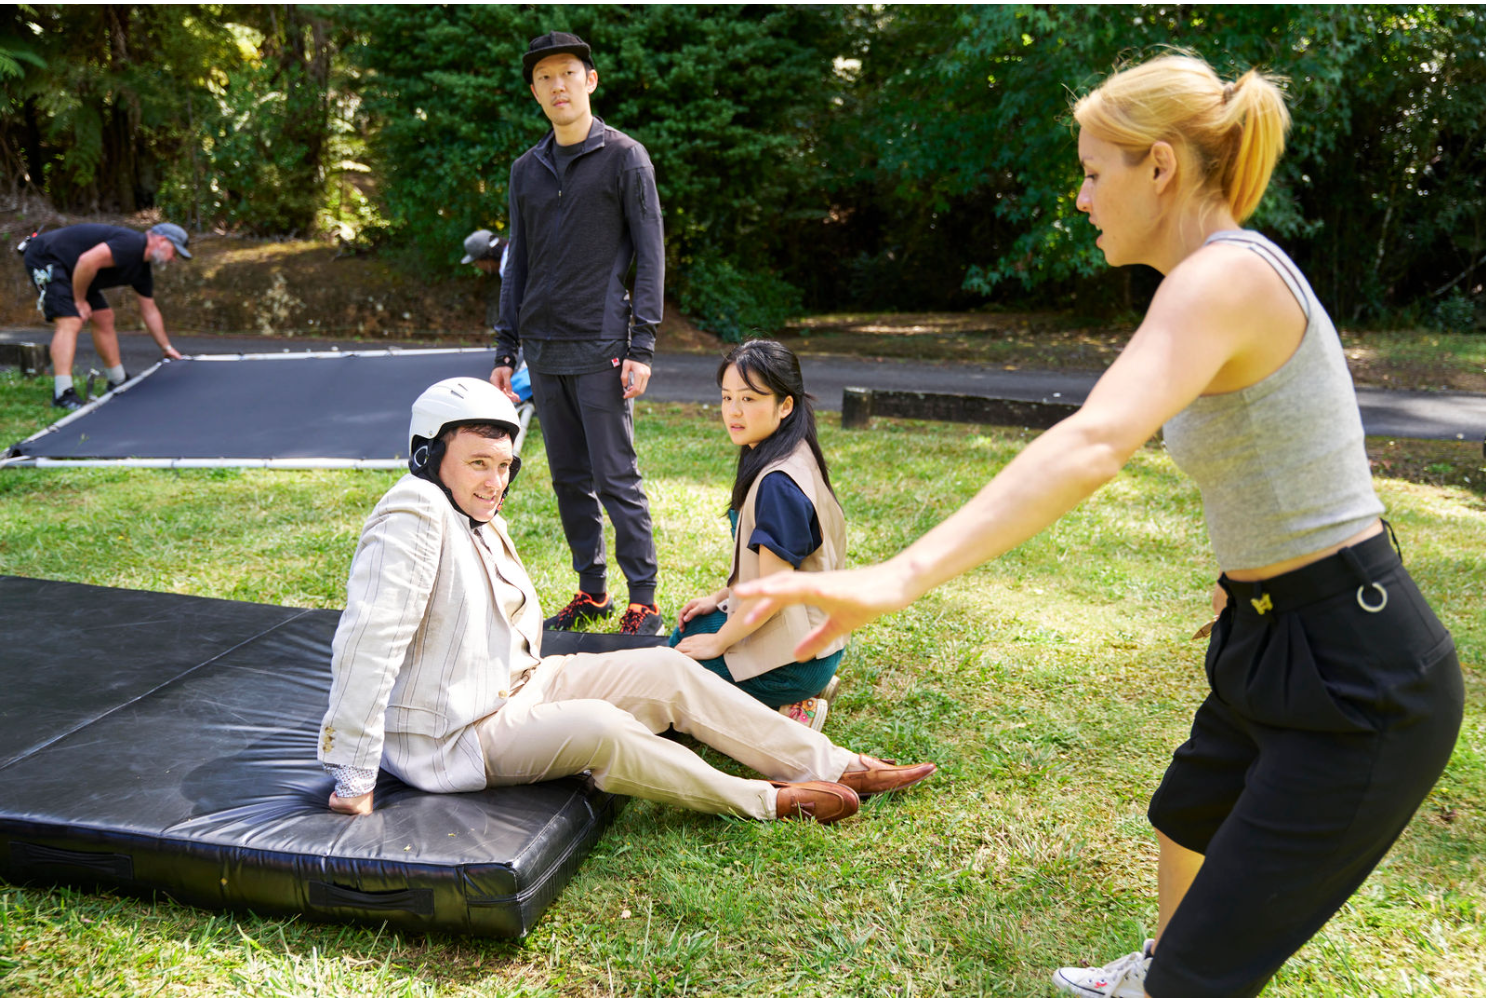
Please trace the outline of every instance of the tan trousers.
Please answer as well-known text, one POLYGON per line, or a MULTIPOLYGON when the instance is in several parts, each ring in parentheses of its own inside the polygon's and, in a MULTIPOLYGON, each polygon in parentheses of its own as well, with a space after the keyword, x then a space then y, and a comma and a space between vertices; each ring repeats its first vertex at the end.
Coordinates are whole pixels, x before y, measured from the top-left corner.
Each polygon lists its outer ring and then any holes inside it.
POLYGON ((715 770, 689 749, 657 734, 672 726, 774 780, 836 780, 857 757, 821 735, 767 707, 671 648, 649 648, 605 654, 583 654, 543 658, 528 680, 500 710, 476 723, 490 785, 526 784, 590 771, 598 787, 616 793, 656 800, 699 811, 765 819, 775 818, 776 789, 764 780, 741 779, 715 770))

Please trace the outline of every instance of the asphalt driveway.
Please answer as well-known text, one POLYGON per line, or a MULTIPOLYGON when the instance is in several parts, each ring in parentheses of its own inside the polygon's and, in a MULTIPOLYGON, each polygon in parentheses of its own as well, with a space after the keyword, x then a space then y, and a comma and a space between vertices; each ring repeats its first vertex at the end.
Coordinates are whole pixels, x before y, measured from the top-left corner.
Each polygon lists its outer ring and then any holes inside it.
MULTIPOLYGON (((1014 371, 955 362, 920 362, 892 359, 805 355, 801 359, 805 382, 823 410, 840 410, 844 387, 856 387, 983 395, 1030 401, 1083 402, 1096 379, 1096 375, 1022 370, 1014 371)), ((1432 392, 1361 388, 1356 390, 1365 430, 1372 435, 1426 439, 1479 440, 1486 436, 1486 395, 1456 392, 1432 392)), ((714 380, 717 358, 702 354, 657 354, 648 398, 659 401, 710 402, 718 398, 714 380)), ((183 354, 294 352, 308 350, 368 350, 391 345, 367 341, 173 335, 172 341, 183 354)), ((158 350, 145 333, 119 333, 125 365, 132 373, 144 370, 159 360, 158 350)), ((0 341, 49 342, 48 330, 0 330, 0 341)), ((82 336, 78 346, 76 367, 85 371, 100 364, 88 336, 82 336)), ((411 350, 432 348, 431 344, 397 344, 411 350)))

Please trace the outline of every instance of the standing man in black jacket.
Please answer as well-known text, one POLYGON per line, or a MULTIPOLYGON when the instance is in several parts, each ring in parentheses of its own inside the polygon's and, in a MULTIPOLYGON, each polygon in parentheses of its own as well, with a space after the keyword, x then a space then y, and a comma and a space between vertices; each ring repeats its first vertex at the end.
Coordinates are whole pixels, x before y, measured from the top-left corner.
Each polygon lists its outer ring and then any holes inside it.
POLYGON ((632 400, 646 392, 657 327, 661 319, 664 276, 663 230, 653 168, 645 147, 592 115, 589 100, 598 83, 589 46, 575 34, 552 32, 532 40, 523 59, 523 76, 554 130, 513 163, 509 189, 510 249, 502 289, 493 384, 509 393, 518 347, 524 348, 561 518, 579 580, 579 593, 545 626, 568 630, 582 620, 612 616, 615 602, 608 594, 601 503, 615 527, 617 560, 627 579, 629 604, 619 626, 622 633, 663 633, 665 625, 656 602, 656 559, 651 519, 634 448, 632 400), (636 267, 632 294, 624 286, 632 264, 636 267))

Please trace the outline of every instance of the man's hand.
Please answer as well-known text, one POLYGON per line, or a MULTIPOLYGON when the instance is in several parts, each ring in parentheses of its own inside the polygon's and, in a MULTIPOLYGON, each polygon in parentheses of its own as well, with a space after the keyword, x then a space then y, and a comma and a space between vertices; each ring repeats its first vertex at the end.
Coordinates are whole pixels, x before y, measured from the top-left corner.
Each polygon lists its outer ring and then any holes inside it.
POLYGON ((100 270, 114 266, 115 262, 111 248, 105 241, 80 254, 73 268, 71 276, 74 302, 78 310, 78 315, 85 323, 94 312, 87 302, 87 296, 94 280, 100 270))
POLYGON ((515 404, 520 404, 520 397, 513 391, 512 386, 513 369, 508 366, 499 366, 494 368, 489 378, 490 382, 499 389, 515 404))
POLYGON ((180 360, 184 357, 177 349, 170 345, 167 345, 162 349, 163 357, 173 360, 180 360))
POLYGON ((365 815, 373 812, 373 790, 356 797, 345 799, 338 797, 333 791, 329 798, 329 807, 334 812, 356 816, 365 815))
POLYGON ((645 394, 651 375, 651 366, 629 359, 625 359, 621 367, 621 381, 624 388, 623 398, 627 400, 645 394))

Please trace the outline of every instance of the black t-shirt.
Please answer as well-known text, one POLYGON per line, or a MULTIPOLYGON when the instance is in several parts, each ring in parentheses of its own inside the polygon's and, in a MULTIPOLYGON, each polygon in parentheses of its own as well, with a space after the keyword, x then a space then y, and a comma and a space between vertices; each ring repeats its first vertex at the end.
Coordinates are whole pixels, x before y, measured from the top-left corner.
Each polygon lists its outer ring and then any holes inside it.
POLYGON ((583 150, 584 142, 580 142, 565 146, 554 143, 553 149, 554 157, 558 172, 559 187, 564 186, 569 165, 583 150))
POLYGON ((144 297, 153 297, 153 277, 151 268, 145 257, 147 241, 144 233, 120 227, 93 223, 85 223, 39 234, 34 241, 38 256, 33 258, 42 266, 51 265, 67 274, 69 281, 80 256, 102 243, 108 243, 114 258, 114 266, 100 269, 89 286, 93 289, 128 286, 144 297))

